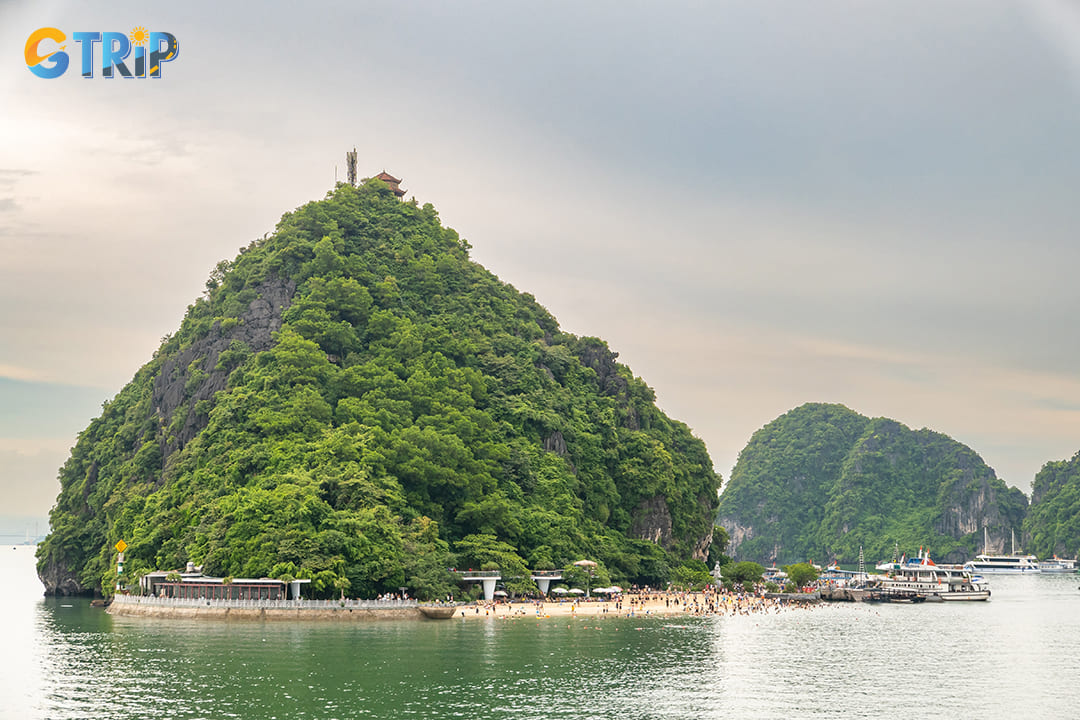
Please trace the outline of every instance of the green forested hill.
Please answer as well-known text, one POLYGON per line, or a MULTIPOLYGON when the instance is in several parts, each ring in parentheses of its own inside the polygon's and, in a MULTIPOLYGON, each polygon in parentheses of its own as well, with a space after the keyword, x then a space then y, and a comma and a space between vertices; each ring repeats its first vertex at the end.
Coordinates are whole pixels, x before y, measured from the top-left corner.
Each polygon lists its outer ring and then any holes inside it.
POLYGON ((870 562, 890 557, 896 544, 909 553, 924 545, 940 560, 959 561, 982 549, 985 525, 992 546, 1000 546, 1022 523, 1027 501, 1021 491, 1006 486, 973 450, 941 434, 924 429, 914 431, 890 419, 864 417, 841 405, 808 404, 788 412, 756 432, 741 453, 720 501, 719 522, 731 535, 731 552, 738 558, 767 562, 828 561, 855 562, 861 545, 870 562))
POLYGON ((1080 545, 1080 452, 1067 461, 1048 462, 1035 477, 1032 487, 1032 500, 1024 526, 1024 549, 1045 558, 1055 554, 1065 557, 1076 558, 1080 545))
POLYGON ((546 310, 469 259, 467 243, 441 224, 434 208, 399 201, 375 179, 358 188, 345 185, 283 217, 275 232, 218 266, 181 326, 83 432, 60 474, 62 490, 51 514, 51 533, 39 550, 39 572, 49 592, 109 591, 115 583, 112 547, 121 538, 129 544, 127 575, 194 562, 221 576, 311 576, 316 593, 347 587, 361 597, 409 585, 417 594, 441 592, 447 567, 497 562, 505 569, 556 566, 587 556, 601 561, 614 579, 658 583, 674 563, 703 553, 710 538, 719 482, 702 442, 655 407, 653 393, 598 339, 566 335, 546 310))

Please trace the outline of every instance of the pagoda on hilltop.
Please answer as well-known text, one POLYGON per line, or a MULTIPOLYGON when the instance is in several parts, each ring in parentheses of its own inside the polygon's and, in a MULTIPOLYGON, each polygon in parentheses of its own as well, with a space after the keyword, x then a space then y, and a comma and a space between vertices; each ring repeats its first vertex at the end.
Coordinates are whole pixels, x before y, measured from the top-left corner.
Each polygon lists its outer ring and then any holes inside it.
POLYGON ((401 180, 384 171, 383 171, 373 177, 387 184, 396 197, 401 198, 404 196, 406 191, 399 187, 401 180))
MULTIPOLYGON (((400 188, 401 180, 391 175, 384 170, 373 177, 386 184, 398 199, 402 199, 406 191, 400 188)), ((352 151, 346 152, 347 183, 353 186, 357 185, 357 151, 355 146, 352 151)), ((337 172, 335 167, 335 183, 337 172)))

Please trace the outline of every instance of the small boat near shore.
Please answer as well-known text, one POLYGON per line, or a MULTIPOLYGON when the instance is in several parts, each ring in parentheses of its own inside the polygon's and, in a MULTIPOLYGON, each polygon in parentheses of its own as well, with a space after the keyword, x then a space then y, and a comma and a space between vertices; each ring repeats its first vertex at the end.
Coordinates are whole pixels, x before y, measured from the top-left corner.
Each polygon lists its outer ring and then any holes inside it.
POLYGON ((458 607, 454 604, 444 604, 426 605, 422 604, 417 607, 421 614, 430 619, 448 619, 453 617, 458 607))
POLYGON ((926 595, 914 591, 898 590, 877 589, 866 591, 865 602, 915 603, 925 602, 928 599, 926 595))

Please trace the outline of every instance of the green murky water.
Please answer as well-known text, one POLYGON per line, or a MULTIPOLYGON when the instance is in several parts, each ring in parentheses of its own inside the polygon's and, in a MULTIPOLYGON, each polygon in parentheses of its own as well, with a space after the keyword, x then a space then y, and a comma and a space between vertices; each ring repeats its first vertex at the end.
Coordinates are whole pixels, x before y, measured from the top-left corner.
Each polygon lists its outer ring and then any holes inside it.
POLYGON ((0 565, 7 588, 0 598, 8 649, 0 673, 0 718, 74 718, 653 718, 1018 717, 1075 717, 1080 697, 1080 579, 1076 576, 994 577, 991 602, 907 606, 831 605, 808 611, 720 618, 490 619, 357 624, 176 621, 112 617, 82 600, 44 599, 33 571, 32 548, 4 548, 0 565))

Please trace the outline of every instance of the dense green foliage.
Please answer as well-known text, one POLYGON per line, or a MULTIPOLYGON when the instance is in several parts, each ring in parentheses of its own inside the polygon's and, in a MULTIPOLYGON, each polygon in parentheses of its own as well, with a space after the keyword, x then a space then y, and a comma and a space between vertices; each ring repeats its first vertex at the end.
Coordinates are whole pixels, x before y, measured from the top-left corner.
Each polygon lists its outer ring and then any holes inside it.
POLYGON ((215 575, 310 577, 315 594, 334 595, 345 587, 361 598, 407 586, 420 595, 439 596, 451 587, 447 567, 477 567, 492 560, 511 575, 530 567, 559 567, 582 557, 596 558, 616 581, 658 583, 702 546, 711 530, 719 482, 702 442, 655 407, 653 390, 621 364, 601 340, 564 334, 547 310, 468 259, 468 244, 442 225, 433 207, 400 202, 377 180, 358 188, 345 185, 283 217, 275 233, 242 249, 236 260, 220 263, 179 328, 82 434, 60 474, 62 490, 51 515, 51 534, 39 550, 39 573, 73 577, 82 589, 111 589, 115 583, 112 545, 122 537, 128 544, 127 580, 150 569, 179 567, 191 560, 215 575), (638 539, 646 505, 659 499, 671 517, 661 545, 638 539))
POLYGON ((810 585, 818 579, 819 573, 815 566, 809 563, 797 563, 785 566, 782 569, 792 584, 797 588, 802 588, 810 585))
POLYGON ((699 591, 710 585, 714 585, 717 581, 703 561, 695 559, 690 559, 674 569, 670 578, 671 584, 674 588, 691 591, 699 591))
POLYGON ((806 560, 855 562, 862 546, 868 559, 888 558, 896 544, 912 553, 920 546, 927 547, 940 560, 961 561, 981 550, 984 524, 995 537, 1006 536, 1023 521, 1027 501, 1021 491, 1006 486, 973 450, 941 434, 924 429, 916 432, 892 420, 867 418, 839 405, 808 404, 792 410, 755 433, 743 451, 722 494, 718 521, 730 532, 732 555, 769 562, 806 560))
POLYGON ((1035 477, 1032 487, 1032 501, 1024 526, 1025 549, 1045 559, 1055 554, 1064 557, 1075 558, 1080 548, 1080 452, 1067 461, 1048 462, 1035 477))
POLYGON ((748 561, 742 561, 738 562, 732 562, 722 567, 721 570, 722 575, 725 579, 729 579, 737 583, 756 583, 761 581, 765 572, 765 568, 756 562, 748 561))

